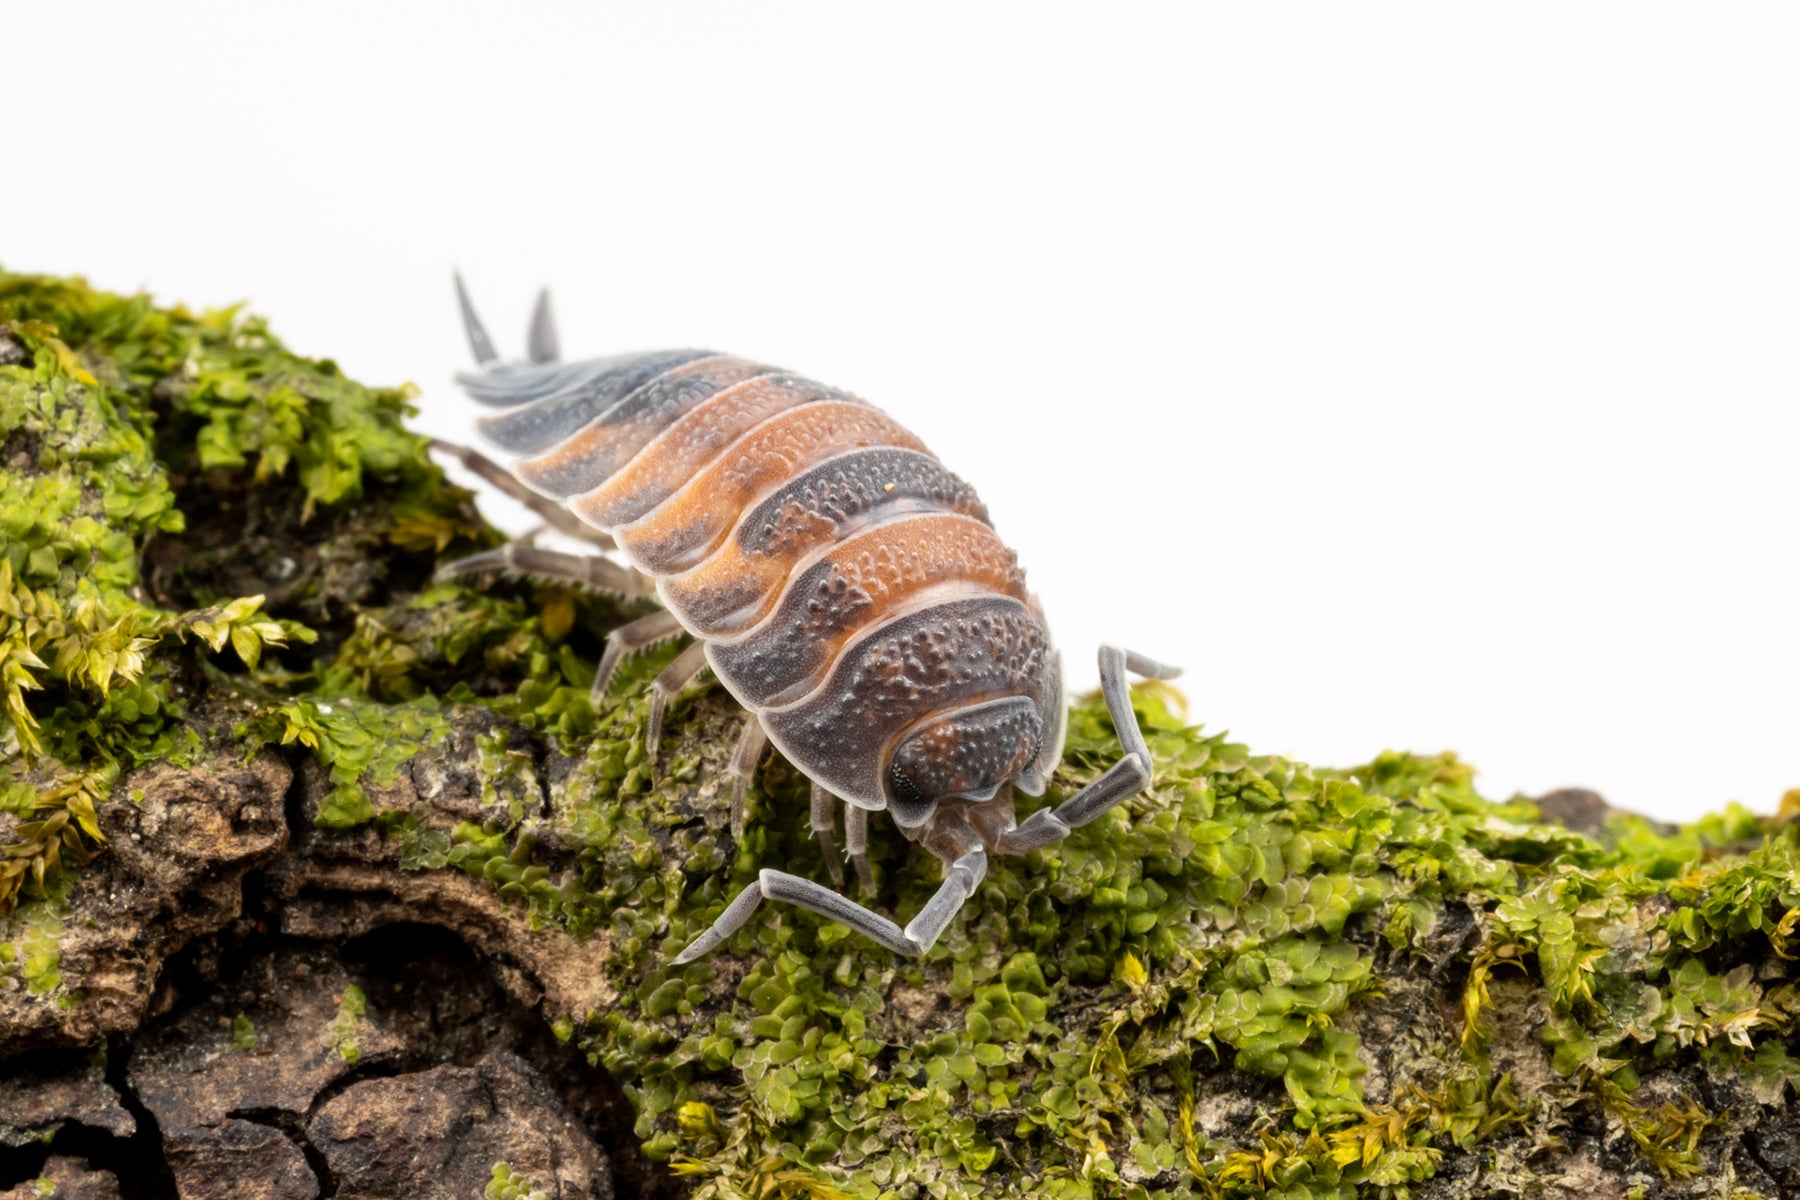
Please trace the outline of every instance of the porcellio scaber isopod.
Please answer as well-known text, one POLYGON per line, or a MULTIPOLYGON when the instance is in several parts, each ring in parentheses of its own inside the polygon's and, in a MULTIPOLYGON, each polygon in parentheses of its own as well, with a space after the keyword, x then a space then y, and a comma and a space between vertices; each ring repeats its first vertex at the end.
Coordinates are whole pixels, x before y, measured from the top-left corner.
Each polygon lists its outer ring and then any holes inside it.
POLYGON ((972 488, 945 468, 914 435, 862 399, 762 363, 703 350, 673 350, 560 362, 546 294, 533 313, 527 362, 501 363, 458 278, 463 321, 480 370, 457 375, 470 397, 496 411, 477 422, 482 438, 513 459, 510 471, 471 449, 434 443, 537 512, 549 526, 620 554, 626 563, 516 543, 447 564, 445 574, 505 571, 571 582, 623 596, 658 596, 664 607, 611 633, 593 686, 599 694, 624 656, 684 633, 696 639, 653 681, 647 742, 653 760, 668 700, 708 668, 748 713, 732 758, 734 835, 742 834, 747 783, 769 742, 812 782, 811 822, 836 886, 844 885, 835 845, 836 802, 845 804, 845 847, 865 892, 873 886, 866 856, 869 813, 886 811, 902 834, 944 862, 944 883, 904 928, 820 883, 766 868, 675 961, 688 962, 710 952, 748 922, 763 899, 790 902, 848 926, 902 955, 923 956, 984 878, 987 854, 1023 854, 1056 842, 1148 785, 1152 759, 1129 702, 1126 673, 1169 679, 1177 670, 1109 645, 1098 651, 1103 695, 1125 754, 1119 761, 1065 802, 1016 821, 1011 789, 1041 796, 1061 757, 1066 721, 1060 661, 1040 606, 972 488))

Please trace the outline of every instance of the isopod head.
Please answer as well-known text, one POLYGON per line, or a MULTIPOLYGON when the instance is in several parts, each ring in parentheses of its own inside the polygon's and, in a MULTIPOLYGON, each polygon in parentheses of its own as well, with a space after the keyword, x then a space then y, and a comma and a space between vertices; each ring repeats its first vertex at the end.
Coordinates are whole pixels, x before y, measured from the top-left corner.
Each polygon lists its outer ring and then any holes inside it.
POLYGON ((993 798, 1003 785, 1012 784, 1029 795, 1040 795, 1060 758, 1067 718, 1062 702, 1059 656, 1051 651, 1045 693, 1036 699, 1015 695, 940 711, 913 726, 895 744, 885 777, 887 806, 896 824, 907 830, 928 824, 942 802, 983 803, 993 798))
POLYGON ((887 774, 888 805, 895 822, 906 828, 926 823, 939 802, 956 799, 977 803, 992 799, 1001 784, 1010 780, 1033 761, 1042 739, 1044 723, 1031 700, 1014 696, 958 708, 932 716, 904 736, 894 749, 887 774))

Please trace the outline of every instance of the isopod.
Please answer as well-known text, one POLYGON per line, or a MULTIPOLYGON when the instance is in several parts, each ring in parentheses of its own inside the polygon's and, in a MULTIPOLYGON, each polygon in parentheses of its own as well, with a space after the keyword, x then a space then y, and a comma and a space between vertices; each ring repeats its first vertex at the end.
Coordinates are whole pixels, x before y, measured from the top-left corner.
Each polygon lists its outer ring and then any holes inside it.
POLYGON ((763 899, 788 902, 839 922, 904 956, 924 956, 985 876, 987 854, 1024 854, 1056 842, 1149 785, 1153 764, 1130 704, 1126 674, 1169 679, 1177 670, 1109 645, 1098 651, 1103 697, 1125 753, 1117 763, 1061 804, 1015 819, 1013 789, 1038 797, 1060 760, 1066 727, 1061 665, 1041 608, 975 492, 892 417, 854 396, 755 360, 691 348, 561 362, 546 293, 537 299, 525 362, 501 363, 458 277, 456 288, 477 370, 456 377, 472 399, 497 411, 478 420, 479 435, 512 459, 510 471, 472 450, 434 443, 530 506, 548 525, 624 557, 582 556, 516 543, 447 564, 445 574, 501 570, 566 581, 624 596, 657 596, 664 607, 611 633, 593 687, 600 693, 624 656, 684 633, 694 639, 653 682, 647 744, 653 759, 668 700, 708 668, 748 713, 731 762, 733 835, 742 836, 747 781, 770 743, 812 782, 811 822, 836 887, 844 886, 835 844, 836 801, 845 803, 845 848, 865 892, 873 889, 866 856, 869 813, 886 811, 900 832, 944 862, 943 884, 904 928, 821 883, 767 867, 675 961, 683 964, 708 953, 748 922, 763 899))

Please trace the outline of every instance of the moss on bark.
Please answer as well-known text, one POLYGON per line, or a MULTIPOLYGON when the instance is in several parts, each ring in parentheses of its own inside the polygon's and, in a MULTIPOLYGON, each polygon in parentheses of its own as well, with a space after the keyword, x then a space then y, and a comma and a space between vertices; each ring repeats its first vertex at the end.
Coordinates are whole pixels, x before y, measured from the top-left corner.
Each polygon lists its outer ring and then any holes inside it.
MULTIPOLYGON (((810 915, 773 906, 712 959, 676 968, 669 961, 765 863, 823 877, 798 773, 771 762, 753 792, 753 830, 734 846, 719 785, 736 723, 717 690, 684 697, 657 765, 642 755, 647 682, 674 649, 635 660, 597 709, 586 694, 605 632, 639 610, 561 587, 514 581, 432 583, 434 564, 498 541, 404 426, 407 389, 368 389, 286 350, 261 322, 231 309, 195 315, 57 280, 0 274, 0 739, 0 1053, 24 1005, 81 1007, 84 983, 58 970, 58 937, 84 904, 81 860, 107 852, 99 811, 129 802, 143 773, 277 752, 319 786, 288 814, 314 857, 352 846, 390 876, 469 877, 495 893, 523 940, 596 949, 598 979, 563 986, 541 965, 540 1018, 628 1089, 643 1150, 708 1196, 1462 1196, 1466 1195, 1777 1196, 1800 1184, 1789 1105, 1800 1002, 1800 868, 1792 819, 1735 810, 1678 830, 1608 811, 1582 831, 1548 821, 1534 803, 1483 799, 1456 757, 1391 753, 1352 768, 1325 769, 1265 756, 1185 722, 1177 695, 1152 685, 1134 693, 1158 766, 1151 790, 1052 850, 996 862, 963 916, 924 962, 901 961, 810 915), (440 799, 461 788, 470 798, 458 817, 440 799)), ((1119 754, 1102 706, 1075 705, 1067 755, 1046 804, 1087 782, 1119 754)), ((936 885, 937 871, 890 834, 874 839, 881 908, 910 913, 936 885)))

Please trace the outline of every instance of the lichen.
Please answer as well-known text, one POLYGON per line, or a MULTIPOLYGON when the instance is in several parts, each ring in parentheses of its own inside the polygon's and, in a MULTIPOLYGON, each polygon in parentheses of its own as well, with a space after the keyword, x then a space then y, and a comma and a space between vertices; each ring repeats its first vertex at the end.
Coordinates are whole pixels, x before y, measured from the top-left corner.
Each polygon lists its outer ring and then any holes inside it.
MULTIPOLYGON (((367 825, 393 841, 405 870, 467 872, 516 906, 523 927, 608 937, 611 1010, 545 1013, 555 1033, 614 1074, 632 1096, 644 1151, 694 1182, 697 1196, 1397 1197, 1476 1155, 1495 1182, 1528 1194, 1562 1127, 1606 1130, 1631 1155, 1643 1194, 1739 1195, 1718 1163, 1724 1139, 1800 1085, 1791 1039, 1800 1020, 1800 793, 1769 818, 1736 807, 1677 831, 1617 814, 1593 836, 1544 822, 1532 803, 1482 798, 1457 757, 1392 753, 1340 770, 1254 754, 1222 733, 1190 725, 1167 687, 1140 686, 1133 699, 1158 767, 1152 788, 1054 848, 993 863, 978 893, 925 961, 903 961, 810 914, 770 905, 711 958, 676 968, 670 960, 766 864, 824 878, 801 776, 777 759, 757 776, 749 833, 732 841, 720 773, 737 720, 715 689, 678 700, 658 763, 643 753, 647 684, 673 647, 634 658, 597 704, 587 694, 605 632, 641 609, 526 580, 432 583, 435 563, 498 540, 401 425, 410 391, 366 389, 284 349, 260 322, 230 310, 198 317, 62 282, 0 275, 0 399, 5 408, 4 580, 0 675, 11 734, 0 811, 47 866, 11 873, 35 915, 58 868, 99 848, 91 817, 125 768, 186 755, 200 738, 314 758, 333 785, 321 837, 367 825), (478 773, 481 814, 450 830, 426 824, 390 786, 423 746, 478 773)), ((1075 704, 1065 760, 1042 804, 1058 803, 1120 754, 1101 703, 1075 704)), ((938 869, 885 830, 872 845, 881 911, 912 914, 938 884, 938 869)), ((16 938, 0 941, 0 982, 46 977, 16 938)), ((347 994, 330 1042, 350 1060, 357 1021, 347 994)), ((533 1191, 499 1163, 492 1186, 533 1191)))

